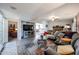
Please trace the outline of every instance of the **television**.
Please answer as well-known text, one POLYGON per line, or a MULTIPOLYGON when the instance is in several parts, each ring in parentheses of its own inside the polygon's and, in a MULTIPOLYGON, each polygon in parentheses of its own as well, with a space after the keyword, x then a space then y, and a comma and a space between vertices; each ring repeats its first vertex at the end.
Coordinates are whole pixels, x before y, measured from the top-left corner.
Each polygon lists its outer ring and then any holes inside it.
POLYGON ((33 30, 33 25, 23 25, 23 30, 25 31, 29 31, 33 30))

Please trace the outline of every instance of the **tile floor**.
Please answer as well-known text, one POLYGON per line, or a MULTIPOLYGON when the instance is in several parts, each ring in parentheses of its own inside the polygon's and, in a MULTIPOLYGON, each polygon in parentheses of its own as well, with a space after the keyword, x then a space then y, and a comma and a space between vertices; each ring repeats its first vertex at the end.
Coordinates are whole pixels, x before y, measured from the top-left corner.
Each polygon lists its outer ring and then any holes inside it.
POLYGON ((16 39, 7 43, 6 44, 3 51, 2 51, 1 55, 35 55, 35 52, 34 52, 37 47, 36 45, 38 44, 33 44, 38 40, 36 39, 40 36, 35 37, 37 38, 30 38, 18 40, 16 39))
POLYGON ((16 40, 13 40, 13 41, 6 43, 6 44, 2 53, 0 54, 3 55, 17 55, 17 49, 16 40))
POLYGON ((17 45, 18 51, 17 51, 19 55, 35 55, 35 54, 34 50, 38 47, 34 45, 33 40, 35 39, 31 38, 27 38, 29 39, 24 39, 17 41, 19 43, 17 45))

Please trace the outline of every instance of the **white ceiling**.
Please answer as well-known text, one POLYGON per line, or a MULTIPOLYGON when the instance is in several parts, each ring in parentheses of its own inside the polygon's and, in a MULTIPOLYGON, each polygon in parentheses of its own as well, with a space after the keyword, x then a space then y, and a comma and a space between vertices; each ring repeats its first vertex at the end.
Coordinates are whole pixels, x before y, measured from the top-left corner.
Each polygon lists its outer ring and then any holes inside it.
POLYGON ((55 15, 63 19, 69 19, 75 16, 79 13, 79 4, 75 3, 77 4, 71 3, 73 4, 65 4, 62 6, 58 8, 51 12, 48 16, 51 15, 49 16, 55 15))
POLYGON ((7 3, 9 4, 6 3, 2 4, 1 2, 0 4, 1 9, 2 8, 10 11, 18 14, 19 16, 24 17, 28 17, 32 19, 39 19, 37 18, 42 19, 49 19, 50 16, 56 16, 60 18, 61 19, 66 19, 74 17, 79 11, 79 4, 74 3, 76 4, 72 3, 73 4, 69 3, 70 4, 66 3, 9 3, 11 4, 7 3), (16 10, 14 10, 10 8, 12 6, 16 8, 16 10))

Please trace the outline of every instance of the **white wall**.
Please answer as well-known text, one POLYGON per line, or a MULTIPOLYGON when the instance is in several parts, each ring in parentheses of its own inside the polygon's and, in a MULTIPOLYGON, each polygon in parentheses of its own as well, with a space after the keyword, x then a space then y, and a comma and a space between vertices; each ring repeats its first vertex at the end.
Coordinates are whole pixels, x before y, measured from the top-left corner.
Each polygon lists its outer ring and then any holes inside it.
POLYGON ((74 16, 72 26, 72 31, 75 32, 77 31, 77 27, 76 22, 77 24, 76 20, 76 16, 75 18, 74 16))
POLYGON ((0 44, 4 43, 3 42, 3 18, 1 14, 0 15, 0 44))
POLYGON ((71 24, 72 26, 72 20, 59 20, 57 21, 49 21, 48 24, 48 30, 53 30, 53 28, 52 27, 57 25, 64 26, 67 24, 71 24))
POLYGON ((48 25, 47 21, 41 21, 38 23, 43 24, 44 30, 45 31, 49 30, 47 29, 49 28, 45 26, 48 25))
POLYGON ((6 20, 4 20, 3 25, 3 43, 6 42, 8 42, 8 21, 6 20))

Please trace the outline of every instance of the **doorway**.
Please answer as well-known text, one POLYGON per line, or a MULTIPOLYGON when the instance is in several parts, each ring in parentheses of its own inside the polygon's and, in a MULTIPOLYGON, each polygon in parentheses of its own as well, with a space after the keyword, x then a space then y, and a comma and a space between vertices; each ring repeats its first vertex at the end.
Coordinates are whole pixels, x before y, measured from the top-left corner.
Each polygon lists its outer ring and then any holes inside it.
POLYGON ((17 38, 17 22, 12 21, 8 21, 8 42, 11 41, 18 39, 17 38))

